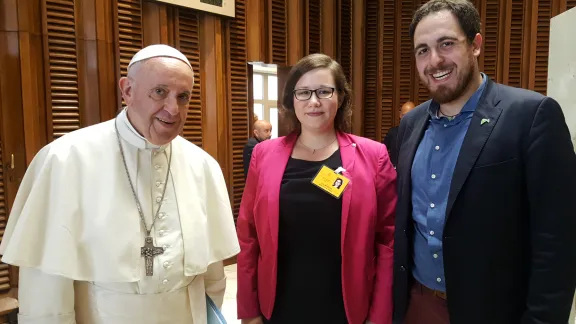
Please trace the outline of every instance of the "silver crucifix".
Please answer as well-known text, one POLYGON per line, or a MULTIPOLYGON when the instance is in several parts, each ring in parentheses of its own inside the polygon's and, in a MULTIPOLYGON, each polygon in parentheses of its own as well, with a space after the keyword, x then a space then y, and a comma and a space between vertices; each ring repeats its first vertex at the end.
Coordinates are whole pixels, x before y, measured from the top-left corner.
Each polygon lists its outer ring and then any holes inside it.
POLYGON ((144 247, 141 247, 141 254, 145 259, 146 276, 153 276, 154 256, 160 255, 164 253, 164 248, 160 247, 156 247, 154 246, 152 237, 148 236, 145 239, 145 243, 144 247))

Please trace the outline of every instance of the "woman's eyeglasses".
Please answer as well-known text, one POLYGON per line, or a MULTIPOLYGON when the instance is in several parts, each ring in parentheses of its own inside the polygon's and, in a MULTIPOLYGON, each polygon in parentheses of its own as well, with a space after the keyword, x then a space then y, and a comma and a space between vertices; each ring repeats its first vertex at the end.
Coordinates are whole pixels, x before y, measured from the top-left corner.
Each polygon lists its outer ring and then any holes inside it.
POLYGON ((322 87, 324 88, 312 89, 295 89, 293 92, 296 99, 299 100, 303 101, 308 100, 311 98, 313 93, 315 93, 317 98, 320 99, 328 99, 332 97, 335 90, 335 88, 327 87, 322 87))

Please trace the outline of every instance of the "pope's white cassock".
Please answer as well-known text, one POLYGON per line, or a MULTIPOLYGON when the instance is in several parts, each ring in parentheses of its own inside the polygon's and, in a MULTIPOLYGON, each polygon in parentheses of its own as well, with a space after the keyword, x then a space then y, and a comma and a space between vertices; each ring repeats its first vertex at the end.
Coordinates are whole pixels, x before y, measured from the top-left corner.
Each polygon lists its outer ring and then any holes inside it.
POLYGON ((19 298, 21 302, 19 324, 62 324, 75 323, 98 324, 206 324, 205 292, 221 307, 226 283, 222 261, 237 254, 239 249, 230 203, 221 169, 215 160, 200 148, 180 137, 173 140, 171 145, 153 146, 135 131, 123 110, 116 119, 78 130, 59 138, 42 149, 31 163, 17 194, 0 248, 4 263, 20 266, 19 298), (146 276, 144 259, 141 255, 145 234, 119 149, 115 123, 118 129, 131 178, 136 188, 148 228, 161 201, 163 187, 167 186, 159 217, 151 231, 155 246, 165 248, 165 253, 154 257, 153 276, 146 276), (168 169, 168 156, 172 153, 172 162, 168 182, 164 183, 168 169))

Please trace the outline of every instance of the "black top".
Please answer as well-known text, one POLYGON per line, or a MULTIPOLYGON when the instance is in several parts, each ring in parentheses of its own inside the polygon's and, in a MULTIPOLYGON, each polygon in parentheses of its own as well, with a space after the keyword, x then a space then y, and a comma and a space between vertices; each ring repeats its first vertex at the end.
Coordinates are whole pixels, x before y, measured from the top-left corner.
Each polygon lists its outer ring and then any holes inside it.
POLYGON ((343 301, 341 279, 341 223, 342 201, 310 183, 324 164, 334 170, 342 165, 339 149, 333 155, 324 161, 313 162, 290 158, 283 177, 280 192, 278 266, 277 279, 277 292, 272 316, 268 323, 281 324, 331 323, 332 324, 347 323, 343 301))
POLYGON ((396 167, 398 162, 398 149, 399 151, 397 140, 398 130, 398 126, 390 128, 383 141, 383 144, 385 144, 387 148, 391 162, 394 167, 396 167))
POLYGON ((243 152, 243 163, 245 179, 247 176, 251 159, 252 152, 255 146, 261 141, 254 137, 251 137, 247 142, 244 147, 243 152))

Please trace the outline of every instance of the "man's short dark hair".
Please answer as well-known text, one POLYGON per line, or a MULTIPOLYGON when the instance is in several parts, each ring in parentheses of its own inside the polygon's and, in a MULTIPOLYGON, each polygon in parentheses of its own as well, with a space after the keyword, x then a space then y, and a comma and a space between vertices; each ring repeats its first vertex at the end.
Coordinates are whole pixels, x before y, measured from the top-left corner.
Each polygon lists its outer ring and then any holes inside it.
POLYGON ((466 0, 431 0, 419 8, 414 14, 409 30, 410 38, 413 40, 415 30, 417 26, 423 18, 431 14, 445 10, 449 11, 456 17, 461 28, 466 35, 467 39, 470 44, 473 42, 476 35, 481 32, 481 19, 479 13, 472 3, 466 0))

